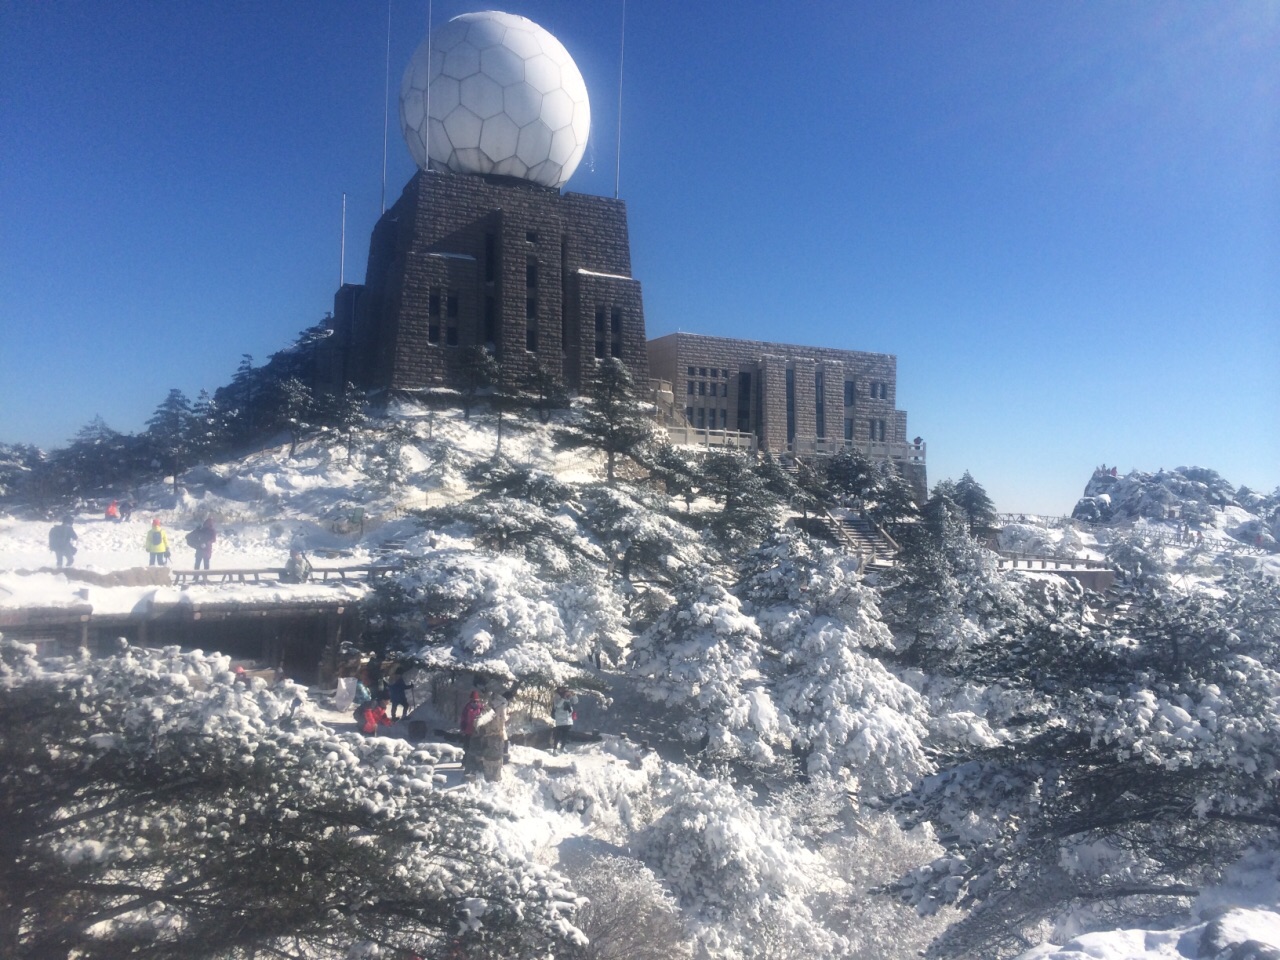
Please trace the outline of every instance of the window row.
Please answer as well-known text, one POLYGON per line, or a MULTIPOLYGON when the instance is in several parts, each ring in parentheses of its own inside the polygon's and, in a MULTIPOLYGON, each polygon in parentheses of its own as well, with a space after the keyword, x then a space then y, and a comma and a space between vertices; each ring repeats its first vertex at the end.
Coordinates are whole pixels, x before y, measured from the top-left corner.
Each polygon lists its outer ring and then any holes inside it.
MULTIPOLYGON (((868 440, 885 442, 887 436, 886 421, 882 419, 868 419, 868 440)), ((855 422, 854 418, 844 418, 844 440, 849 441, 854 441, 855 422)))
POLYGON ((717 379, 727 379, 730 374, 727 369, 719 368, 712 368, 687 366, 687 377, 697 377, 717 379))
MULTIPOLYGON (((886 382, 877 382, 868 383, 868 396, 872 399, 888 400, 888 386, 886 382)), ((857 392, 857 382, 846 380, 844 384, 844 405, 847 407, 855 405, 857 392)))
POLYGON ((715 408, 697 407, 688 406, 686 410, 686 421, 697 429, 716 429, 727 430, 728 409, 721 409, 717 412, 715 408))
POLYGON ((691 395, 728 397, 728 382, 719 382, 695 381, 689 380, 687 384, 687 393, 691 395))

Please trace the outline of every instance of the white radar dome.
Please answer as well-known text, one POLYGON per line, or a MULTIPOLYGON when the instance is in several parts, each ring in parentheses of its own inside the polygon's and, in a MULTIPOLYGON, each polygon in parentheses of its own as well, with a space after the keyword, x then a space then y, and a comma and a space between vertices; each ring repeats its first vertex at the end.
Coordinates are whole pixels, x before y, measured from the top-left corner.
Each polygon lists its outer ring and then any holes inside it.
POLYGON ((563 45, 541 26, 523 17, 496 11, 463 14, 448 22, 417 48, 403 77, 400 96, 401 129, 417 166, 461 173, 507 175, 558 188, 570 179, 585 152, 590 126, 590 107, 584 79, 563 45))

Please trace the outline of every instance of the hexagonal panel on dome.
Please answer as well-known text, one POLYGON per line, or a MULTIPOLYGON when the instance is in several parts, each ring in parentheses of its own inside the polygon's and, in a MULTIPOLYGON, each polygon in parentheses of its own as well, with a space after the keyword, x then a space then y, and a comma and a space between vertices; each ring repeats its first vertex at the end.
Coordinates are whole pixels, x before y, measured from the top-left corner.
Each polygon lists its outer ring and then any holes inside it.
POLYGON ((578 145, 576 137, 571 127, 566 127, 553 133, 552 140, 548 155, 548 159, 560 165, 565 165, 571 160, 578 145))
POLYGON ((431 84, 429 109, 431 116, 440 119, 448 115, 461 104, 460 82, 450 77, 441 77, 431 84))
POLYGON ((506 46, 500 46, 481 51, 481 70, 503 87, 524 80, 524 61, 506 46))
POLYGON ((497 163, 516 155, 520 131, 508 115, 504 113, 486 120, 479 141, 480 148, 490 159, 497 163))
POLYGON ((552 133, 542 121, 536 121, 527 125, 519 131, 519 138, 516 150, 516 156, 531 167, 549 158, 552 142, 552 133))
POLYGON ((545 54, 540 54, 524 61, 525 72, 524 81, 540 93, 544 94, 562 86, 560 67, 554 60, 545 54))
POLYGON ((557 131, 571 124, 574 110, 574 104, 568 93, 560 87, 545 94, 543 100, 540 118, 550 130, 557 131))
POLYGON ((504 44, 509 49, 520 59, 523 60, 543 52, 537 33, 519 26, 513 26, 508 29, 504 44))
POLYGON ((483 121, 466 107, 460 105, 451 112, 443 121, 445 131, 452 146, 457 150, 465 148, 478 146, 483 121))
POLYGON ((504 91, 504 111, 520 128, 540 118, 543 95, 524 82, 506 87, 504 91))
POLYGON ((493 117, 503 111, 504 107, 503 89, 495 80, 483 73, 477 73, 461 81, 460 88, 461 102, 466 104, 467 108, 483 119, 493 117))
POLYGON ((443 64, 443 75, 460 80, 478 72, 480 68, 480 53, 478 49, 467 42, 463 41, 457 44, 445 54, 443 64))
POLYGON ((400 118, 406 142, 419 166, 473 174, 501 173, 560 188, 574 172, 585 151, 590 124, 589 98, 580 73, 562 44, 541 27, 523 17, 491 11, 458 16, 437 30, 415 52, 402 80, 400 118))

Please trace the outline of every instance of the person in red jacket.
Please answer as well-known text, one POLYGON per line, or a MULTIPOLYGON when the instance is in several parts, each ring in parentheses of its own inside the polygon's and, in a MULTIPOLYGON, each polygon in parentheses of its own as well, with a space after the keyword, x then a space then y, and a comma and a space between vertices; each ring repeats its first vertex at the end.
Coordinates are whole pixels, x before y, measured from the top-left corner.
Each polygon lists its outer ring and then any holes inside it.
POLYGON ((392 722, 385 711, 389 698, 385 695, 381 695, 375 700, 368 703, 363 710, 362 732, 366 735, 376 735, 379 726, 391 726, 392 722))

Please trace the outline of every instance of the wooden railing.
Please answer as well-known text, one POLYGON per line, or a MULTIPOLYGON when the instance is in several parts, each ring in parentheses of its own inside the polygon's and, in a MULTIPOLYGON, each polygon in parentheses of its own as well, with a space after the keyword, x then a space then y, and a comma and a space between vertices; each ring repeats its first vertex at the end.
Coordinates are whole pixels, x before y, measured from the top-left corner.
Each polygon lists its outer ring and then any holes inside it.
MULTIPOLYGON (((194 582, 216 583, 279 582, 292 582, 285 580, 285 568, 231 568, 204 570, 170 569, 170 574, 175 583, 194 582)), ((401 569, 398 565, 352 565, 333 567, 313 567, 307 582, 372 580, 386 576, 401 569)))

